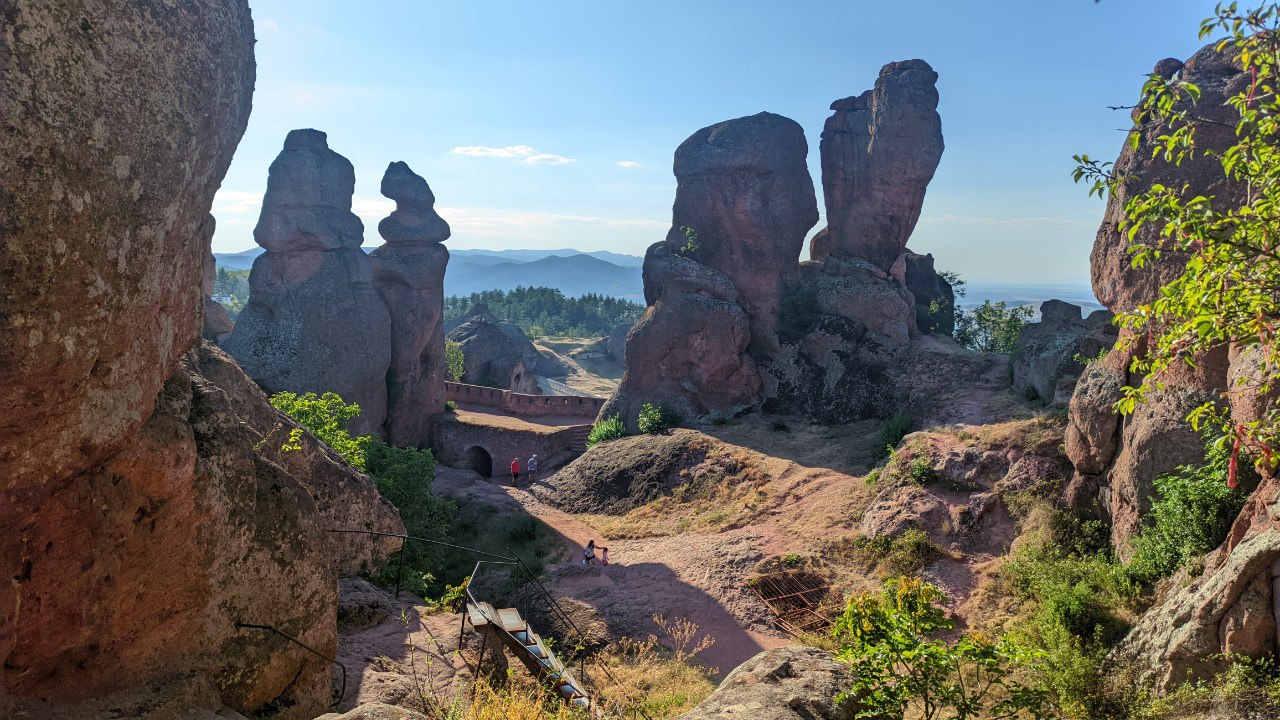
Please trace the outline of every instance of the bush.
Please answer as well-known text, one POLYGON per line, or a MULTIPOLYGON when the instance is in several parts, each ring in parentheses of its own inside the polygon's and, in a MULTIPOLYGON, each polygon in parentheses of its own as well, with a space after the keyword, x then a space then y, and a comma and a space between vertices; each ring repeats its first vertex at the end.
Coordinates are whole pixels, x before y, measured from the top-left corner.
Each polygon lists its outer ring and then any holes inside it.
MULTIPOLYGON (((374 480, 380 494, 398 508, 407 535, 432 540, 447 540, 447 530, 456 510, 454 503, 436 496, 432 490, 436 464, 431 451, 412 448, 397 448, 373 439, 368 445, 367 471, 374 480)), ((404 557, 404 573, 401 586, 425 598, 432 589, 439 589, 438 579, 431 571, 439 568, 443 559, 441 547, 432 544, 406 541, 402 550, 404 557)), ((394 583, 399 558, 392 558, 374 574, 377 581, 389 585, 394 583)))
POLYGON ((1022 329, 1031 319, 1034 310, 1028 306, 1008 307, 1004 301, 994 303, 985 300, 981 306, 967 311, 956 308, 955 339, 964 347, 981 352, 1011 353, 1015 349, 1018 337, 1022 329))
POLYGON ((301 396, 290 392, 282 392, 271 396, 269 400, 273 407, 291 417, 341 456, 352 466, 361 470, 365 470, 367 449, 372 437, 352 437, 348 428, 349 422, 360 415, 360 407, 355 404, 346 404, 337 393, 327 392, 319 396, 311 391, 301 396))
POLYGON ((460 344, 453 340, 445 339, 445 353, 447 365, 447 376, 450 381, 456 382, 460 382, 465 372, 465 357, 460 344))
POLYGON ((775 432, 790 432, 790 427, 783 419, 775 419, 770 424, 770 429, 775 432))
POLYGON ((591 447, 601 442, 623 438, 626 434, 626 428, 619 415, 614 415, 595 423, 588 437, 587 446, 591 447))
POLYGON ((1034 661, 1035 655, 1006 638, 990 638, 982 634, 962 634, 951 641, 937 638, 955 629, 940 606, 947 598, 938 588, 915 578, 892 578, 876 593, 865 592, 851 599, 832 631, 840 646, 837 656, 853 669, 854 683, 839 699, 855 699, 861 706, 860 718, 901 718, 908 715, 926 720, 977 720, 991 717, 1046 716, 1048 695, 1043 689, 1018 680, 1019 672, 1034 661))
POLYGON ((680 419, 678 415, 666 407, 654 405, 650 403, 644 403, 637 419, 637 425, 640 432, 647 434, 659 434, 678 426, 680 419))
POLYGON ((456 402, 451 400, 445 402, 445 412, 452 413, 457 411, 458 407, 456 402))
POLYGON ((1154 485, 1156 493, 1145 526, 1132 541, 1134 552, 1127 567, 1133 577, 1144 582, 1152 582, 1190 564, 1219 545, 1226 537, 1234 520, 1244 506, 1248 493, 1257 482, 1257 475, 1251 471, 1252 463, 1245 459, 1240 463, 1243 487, 1235 490, 1228 486, 1231 459, 1228 445, 1210 440, 1207 444, 1206 459, 1204 465, 1179 467, 1174 473, 1156 478, 1154 485))
POLYGON ((894 415, 881 426, 881 446, 895 447, 910 431, 913 423, 911 418, 905 413, 897 410, 894 415))

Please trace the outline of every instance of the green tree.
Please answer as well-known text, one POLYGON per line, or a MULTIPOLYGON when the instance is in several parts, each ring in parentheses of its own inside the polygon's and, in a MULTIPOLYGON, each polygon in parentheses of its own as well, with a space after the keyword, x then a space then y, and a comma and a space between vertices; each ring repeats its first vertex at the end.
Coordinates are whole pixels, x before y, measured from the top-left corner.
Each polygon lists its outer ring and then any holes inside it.
POLYGON ((465 369, 465 358, 460 343, 447 339, 445 341, 445 353, 447 365, 447 373, 448 379, 454 382, 460 382, 463 376, 465 369))
POLYGON ((1015 349, 1019 334, 1024 326, 1029 322, 1032 315, 1032 309, 1027 306, 1008 307, 1004 301, 993 303, 987 300, 978 307, 968 311, 956 308, 955 338, 962 345, 975 351, 1008 353, 1015 349))
POLYGON ((963 633, 953 639, 941 638, 955 628, 939 605, 947 600, 941 590, 918 579, 901 577, 888 580, 879 592, 864 592, 852 598, 832 629, 840 647, 838 657, 853 669, 854 684, 840 698, 858 703, 855 717, 878 720, 902 719, 908 715, 923 720, 993 720, 1022 717, 1049 717, 1048 692, 1018 679, 1015 672, 1034 663, 1036 655, 1003 638, 991 638, 979 633, 963 633))
MULTIPOLYGON (((1141 382, 1126 388, 1117 409, 1129 414, 1161 380, 1163 372, 1176 363, 1193 363, 1206 352, 1232 344, 1260 352, 1260 374, 1237 390, 1250 393, 1267 393, 1280 375, 1280 348, 1275 341, 1280 317, 1280 177, 1280 98, 1275 91, 1280 55, 1280 3, 1265 2, 1243 11, 1236 2, 1217 5, 1214 15, 1201 23, 1201 38, 1221 32, 1218 51, 1231 54, 1250 81, 1226 103, 1236 111, 1235 143, 1227 148, 1200 147, 1196 131, 1210 122, 1196 111, 1201 90, 1177 75, 1167 79, 1153 73, 1144 85, 1129 141, 1136 150, 1143 129, 1155 123, 1160 133, 1154 154, 1173 164, 1201 154, 1217 158, 1226 186, 1242 189, 1241 197, 1227 199, 1192 194, 1186 186, 1153 185, 1127 199, 1120 231, 1127 233, 1133 266, 1142 267, 1168 253, 1182 253, 1188 258, 1183 274, 1162 288, 1158 298, 1117 317, 1128 338, 1146 338, 1130 369, 1141 382)), ((1256 421, 1235 424, 1217 404, 1207 403, 1189 415, 1194 427, 1215 423, 1226 432, 1221 444, 1238 452, 1242 444, 1254 450, 1258 462, 1276 463, 1274 454, 1280 421, 1274 402, 1256 421)), ((1080 154, 1074 178, 1091 184, 1090 193, 1105 197, 1130 181, 1111 166, 1080 154)), ((1228 473, 1228 483, 1235 483, 1234 461, 1228 473)))
POLYGON ((361 414, 357 404, 346 404, 337 393, 328 392, 318 396, 311 391, 300 396, 291 392, 281 392, 270 397, 271 405, 292 418, 340 455, 355 468, 365 470, 369 443, 374 439, 370 437, 352 437, 348 428, 350 422, 361 414))

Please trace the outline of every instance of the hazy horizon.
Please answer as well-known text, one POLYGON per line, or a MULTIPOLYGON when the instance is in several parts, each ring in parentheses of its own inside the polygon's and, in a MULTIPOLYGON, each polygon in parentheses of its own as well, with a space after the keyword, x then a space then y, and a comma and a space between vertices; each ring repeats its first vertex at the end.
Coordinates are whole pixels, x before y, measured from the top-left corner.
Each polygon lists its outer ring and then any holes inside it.
POLYGON ((831 101, 870 89, 883 63, 921 56, 937 70, 946 150, 909 246, 972 281, 1080 285, 1089 283, 1088 255, 1104 206, 1069 179, 1074 152, 1110 159, 1119 151, 1129 119, 1106 106, 1131 104, 1155 61, 1168 56, 1186 58, 1199 47, 1194 28, 1207 11, 1199 1, 1108 3, 1073 0, 1031 10, 1014 0, 986 3, 981 13, 939 0, 916 2, 908 24, 894 8, 871 2, 819 2, 800 10, 763 2, 605 6, 582 2, 505 7, 406 2, 365 5, 255 1, 258 79, 250 124, 212 209, 218 221, 214 252, 250 249, 269 165, 290 129, 311 126, 328 132, 330 146, 354 162, 358 182, 352 208, 365 222, 365 243, 379 245, 376 225, 395 205, 377 192, 387 162, 404 159, 432 185, 439 212, 454 229, 448 246, 457 249, 576 249, 640 255, 668 230, 675 185, 670 162, 676 146, 700 127, 767 109, 793 118, 806 129, 811 173, 821 201, 818 140, 831 101))

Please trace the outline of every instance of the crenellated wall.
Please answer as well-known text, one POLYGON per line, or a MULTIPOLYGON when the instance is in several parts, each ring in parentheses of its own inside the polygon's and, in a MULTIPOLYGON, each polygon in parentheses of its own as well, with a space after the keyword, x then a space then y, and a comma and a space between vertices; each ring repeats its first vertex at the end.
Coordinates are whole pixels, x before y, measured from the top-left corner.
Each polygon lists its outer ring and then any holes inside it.
POLYGON ((446 382, 446 399, 459 403, 500 409, 517 415, 530 417, 553 416, 580 417, 594 419, 605 402, 604 398, 558 395, 532 395, 510 392, 495 388, 451 382, 446 382))

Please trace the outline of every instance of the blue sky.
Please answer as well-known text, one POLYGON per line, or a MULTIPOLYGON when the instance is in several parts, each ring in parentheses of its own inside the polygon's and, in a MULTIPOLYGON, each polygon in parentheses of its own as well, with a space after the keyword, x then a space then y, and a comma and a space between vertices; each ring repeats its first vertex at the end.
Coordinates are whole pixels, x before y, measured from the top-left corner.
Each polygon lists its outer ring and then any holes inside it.
POLYGON ((251 0, 257 35, 257 84, 249 126, 214 205, 216 253, 249 249, 269 166, 290 128, 312 127, 327 131, 331 148, 351 159, 357 171, 355 210, 366 222, 366 245, 380 244, 375 225, 394 206, 377 192, 387 162, 402 159, 428 180, 452 229, 451 248, 601 248, 635 255, 666 234, 675 191, 671 157, 678 144, 702 126, 766 110, 792 117, 806 129, 813 180, 819 184, 818 140, 831 101, 870 89, 883 63, 923 57, 938 71, 946 149, 910 247, 935 254, 939 268, 957 270, 971 280, 1034 283, 1087 282, 1089 250, 1103 207, 1069 179, 1074 152, 1112 159, 1122 145, 1128 115, 1105 107, 1131 103, 1156 60, 1169 56, 1185 58, 1198 49, 1197 23, 1213 9, 1209 0, 951 0, 810 2, 716 1, 570 2, 251 0))

